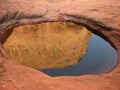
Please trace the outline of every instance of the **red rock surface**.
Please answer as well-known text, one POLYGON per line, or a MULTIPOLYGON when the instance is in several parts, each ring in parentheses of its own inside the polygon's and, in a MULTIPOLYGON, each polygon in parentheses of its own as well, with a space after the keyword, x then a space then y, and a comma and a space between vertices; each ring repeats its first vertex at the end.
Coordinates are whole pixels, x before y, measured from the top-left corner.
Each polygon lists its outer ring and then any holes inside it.
MULTIPOLYGON (((109 41, 117 50, 118 52, 118 56, 120 56, 120 1, 118 0, 97 0, 99 1, 93 0, 23 0, 25 1, 19 0, 0 0, 0 31, 1 35, 0 35, 2 43, 4 42, 11 29, 17 26, 29 24, 33 24, 38 23, 52 21, 69 21, 86 26, 88 28, 94 33, 109 41)), ((0 90, 74 90, 72 89, 79 90, 120 90, 120 64, 119 62, 115 69, 113 69, 110 73, 98 75, 91 75, 77 76, 71 77, 65 76, 52 78, 40 72, 24 66, 20 65, 18 65, 10 60, 7 56, 2 48, 2 44, 0 50, 0 90)), ((120 62, 120 57, 119 60, 120 62)))

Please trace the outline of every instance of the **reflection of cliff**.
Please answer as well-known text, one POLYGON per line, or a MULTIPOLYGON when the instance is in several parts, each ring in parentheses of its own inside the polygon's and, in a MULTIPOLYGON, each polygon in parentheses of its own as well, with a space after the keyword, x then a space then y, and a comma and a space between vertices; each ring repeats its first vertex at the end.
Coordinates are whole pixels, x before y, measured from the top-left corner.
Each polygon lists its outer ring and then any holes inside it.
POLYGON ((10 57, 18 63, 38 69, 49 68, 62 68, 68 65, 74 64, 78 63, 78 61, 86 51, 87 46, 90 38, 91 33, 87 30, 84 27, 75 25, 71 23, 65 23, 55 22, 53 23, 44 23, 36 25, 31 25, 23 26, 16 28, 15 29, 12 34, 9 38, 4 45, 6 51, 10 57))

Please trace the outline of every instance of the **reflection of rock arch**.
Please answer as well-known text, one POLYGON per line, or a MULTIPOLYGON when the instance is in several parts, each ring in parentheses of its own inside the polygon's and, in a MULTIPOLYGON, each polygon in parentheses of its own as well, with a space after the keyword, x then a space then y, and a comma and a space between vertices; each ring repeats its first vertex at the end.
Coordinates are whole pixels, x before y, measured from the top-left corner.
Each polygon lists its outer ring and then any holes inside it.
POLYGON ((37 69, 57 68, 63 68, 69 65, 70 65, 78 63, 79 58, 83 58, 82 57, 86 52, 87 47, 91 34, 87 29, 81 26, 76 25, 72 23, 52 22, 50 23, 45 23, 34 25, 25 25, 27 26, 19 27, 15 28, 12 34, 4 44, 4 47, 9 56, 15 61, 24 65, 37 69), (23 48, 27 50, 25 50, 21 49, 23 48), (24 53, 27 52, 29 53, 24 53), (41 54, 38 54, 39 53, 41 54))
MULTIPOLYGON (((20 0, 7 0, 10 2, 4 2, 0 3, 0 28, 1 32, 5 32, 3 31, 6 30, 13 28, 15 26, 39 23, 49 21, 69 21, 85 25, 87 27, 91 28, 93 32, 95 32, 103 36, 116 47, 119 53, 120 51, 120 34, 120 16, 119 18, 120 11, 119 9, 120 5, 119 0, 103 0, 95 2, 95 0, 91 0, 91 2, 86 0, 67 0, 63 2, 55 4, 53 4, 43 0, 37 0, 37 2, 30 1, 26 0, 27 1, 24 0, 24 2, 20 0)), ((19 89, 23 89, 23 88, 27 90, 30 89, 41 89, 55 89, 59 88, 64 89, 74 88, 78 89, 87 90, 88 88, 92 90, 96 90, 100 89, 105 90, 109 89, 110 90, 118 90, 120 89, 119 84, 120 77, 118 72, 120 67, 118 63, 118 67, 112 71, 111 74, 106 74, 98 76, 91 75, 87 76, 79 77, 67 77, 51 78, 43 74, 33 70, 16 64, 8 60, 5 60, 9 58, 3 58, 4 55, 6 55, 1 47, 0 67, 0 88, 4 89, 13 90, 16 88, 19 89)))

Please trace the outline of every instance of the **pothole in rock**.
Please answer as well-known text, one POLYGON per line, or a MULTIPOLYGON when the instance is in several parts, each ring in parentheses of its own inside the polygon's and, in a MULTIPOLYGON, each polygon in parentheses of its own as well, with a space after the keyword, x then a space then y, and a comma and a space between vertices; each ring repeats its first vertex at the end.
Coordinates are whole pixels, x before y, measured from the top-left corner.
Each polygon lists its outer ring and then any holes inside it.
POLYGON ((99 74, 108 72, 114 68, 118 61, 117 58, 117 52, 111 46, 111 45, 101 38, 92 33, 85 28, 85 27, 68 22, 53 22, 51 23, 44 23, 40 24, 32 25, 21 26, 14 29, 13 33, 11 34, 7 40, 4 45, 5 50, 7 53, 9 57, 17 63, 27 66, 28 66, 41 71, 51 76, 72 76, 90 74, 99 74))

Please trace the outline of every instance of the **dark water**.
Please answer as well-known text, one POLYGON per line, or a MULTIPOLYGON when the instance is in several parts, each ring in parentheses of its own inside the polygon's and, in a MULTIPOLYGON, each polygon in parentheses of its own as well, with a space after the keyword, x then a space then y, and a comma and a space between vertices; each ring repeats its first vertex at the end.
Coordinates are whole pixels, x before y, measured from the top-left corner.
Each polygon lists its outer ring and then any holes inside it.
POLYGON ((94 74, 98 74, 105 73, 110 71, 114 68, 118 61, 117 59, 118 59, 116 50, 113 48, 112 48, 110 44, 101 38, 96 35, 93 34, 90 40, 87 50, 87 52, 82 58, 78 64, 72 65, 62 69, 52 68, 53 69, 48 69, 40 70, 43 72, 51 76, 75 76, 79 75, 94 74))

